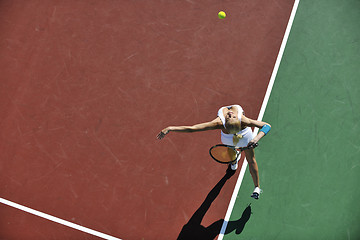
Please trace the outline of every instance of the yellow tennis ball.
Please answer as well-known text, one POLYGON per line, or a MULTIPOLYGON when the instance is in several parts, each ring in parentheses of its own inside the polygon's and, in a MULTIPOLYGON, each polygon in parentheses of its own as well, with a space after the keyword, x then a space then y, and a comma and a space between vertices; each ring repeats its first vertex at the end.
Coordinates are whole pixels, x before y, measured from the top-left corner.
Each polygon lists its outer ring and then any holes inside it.
POLYGON ((226 17, 226 13, 224 11, 220 11, 218 14, 219 19, 224 19, 226 17))

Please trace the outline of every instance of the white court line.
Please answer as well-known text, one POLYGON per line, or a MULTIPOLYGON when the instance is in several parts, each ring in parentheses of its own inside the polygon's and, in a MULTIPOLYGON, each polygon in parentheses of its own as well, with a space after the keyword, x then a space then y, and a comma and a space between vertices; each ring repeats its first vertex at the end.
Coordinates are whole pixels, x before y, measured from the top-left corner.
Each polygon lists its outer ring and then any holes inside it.
POLYGON ((0 198, 0 203, 13 207, 26 212, 46 219, 78 230, 98 237, 109 240, 122 240, 120 239, 94 230, 72 223, 67 221, 47 214, 41 212, 21 205, 7 200, 2 198, 0 198))
MULTIPOLYGON (((290 32, 295 16, 300 0, 295 0, 291 14, 289 20, 283 39, 277 58, 270 80, 268 86, 261 108, 260 112, 258 116, 258 121, 262 121, 263 116, 274 84, 275 80, 280 64, 285 48, 290 32)), ((234 207, 235 202, 242 182, 247 166, 247 162, 245 158, 233 192, 228 209, 225 216, 224 221, 219 235, 217 240, 222 240, 224 236, 227 225, 234 207)), ((255 127, 253 135, 257 135, 259 129, 255 127)))

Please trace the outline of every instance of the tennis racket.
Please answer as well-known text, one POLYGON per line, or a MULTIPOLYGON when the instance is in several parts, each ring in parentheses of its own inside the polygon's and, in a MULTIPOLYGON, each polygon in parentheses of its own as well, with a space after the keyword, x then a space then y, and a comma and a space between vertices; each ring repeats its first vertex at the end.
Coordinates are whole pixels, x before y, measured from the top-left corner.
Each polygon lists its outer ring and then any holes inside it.
POLYGON ((211 157, 216 161, 223 164, 227 164, 233 162, 240 156, 241 152, 247 149, 249 149, 254 148, 258 146, 258 143, 255 144, 249 147, 237 147, 221 144, 216 145, 211 147, 209 151, 211 157))

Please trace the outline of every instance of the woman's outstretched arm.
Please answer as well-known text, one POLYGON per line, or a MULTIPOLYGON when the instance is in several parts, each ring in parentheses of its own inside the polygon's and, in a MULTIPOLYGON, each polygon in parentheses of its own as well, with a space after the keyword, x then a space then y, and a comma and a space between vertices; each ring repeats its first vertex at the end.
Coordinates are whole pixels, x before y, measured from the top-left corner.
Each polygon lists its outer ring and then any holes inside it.
POLYGON ((170 126, 162 130, 157 136, 158 139, 161 139, 165 137, 165 135, 172 131, 175 132, 185 132, 189 133, 201 131, 205 131, 209 130, 220 129, 222 125, 221 124, 221 120, 218 118, 217 118, 212 121, 203 123, 197 124, 190 126, 170 126))

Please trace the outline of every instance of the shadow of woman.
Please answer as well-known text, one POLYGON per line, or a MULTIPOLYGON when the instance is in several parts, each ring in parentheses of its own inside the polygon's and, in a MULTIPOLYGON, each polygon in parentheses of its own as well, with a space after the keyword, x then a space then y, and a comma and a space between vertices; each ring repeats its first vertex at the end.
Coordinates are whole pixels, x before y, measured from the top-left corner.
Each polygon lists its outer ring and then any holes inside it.
POLYGON ((252 214, 251 209, 251 204, 249 204, 245 209, 242 214, 241 218, 235 221, 230 221, 227 225, 226 229, 225 234, 228 234, 234 231, 235 231, 236 234, 240 234, 243 230, 245 226, 245 225, 250 218, 251 214, 252 214))
MULTIPOLYGON (((216 198, 219 194, 222 188, 225 184, 227 180, 231 178, 234 175, 235 171, 232 171, 229 166, 225 174, 222 178, 208 194, 205 200, 199 208, 193 215, 188 222, 183 227, 177 239, 178 240, 213 240, 220 232, 224 222, 224 218, 219 220, 207 227, 200 225, 206 213, 210 207, 212 203, 216 198)), ((235 230, 237 235, 241 233, 246 223, 249 219, 251 214, 251 209, 250 204, 245 210, 240 219, 236 221, 232 221, 227 224, 227 228, 224 234, 227 234, 235 230)))

